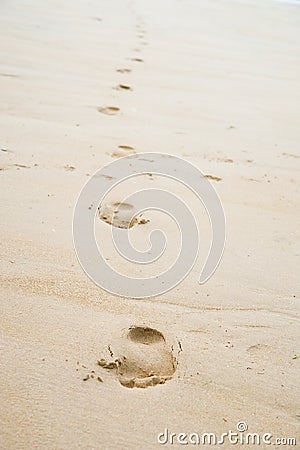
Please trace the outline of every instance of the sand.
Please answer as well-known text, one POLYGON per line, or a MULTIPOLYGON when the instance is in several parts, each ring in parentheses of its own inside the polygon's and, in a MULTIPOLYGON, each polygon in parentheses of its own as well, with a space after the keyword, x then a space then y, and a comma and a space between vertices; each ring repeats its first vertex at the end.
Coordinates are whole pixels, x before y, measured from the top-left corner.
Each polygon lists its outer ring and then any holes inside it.
MULTIPOLYGON (((268 0, 238 1, 112 1, 78 0, 71 2, 15 0, 0 3, 1 99, 0 107, 1 231, 1 441, 1 449, 158 449, 157 435, 167 429, 172 433, 229 432, 241 421, 247 422, 249 432, 272 433, 274 437, 299 437, 299 275, 296 270, 299 251, 300 33, 300 7, 295 4, 268 0), (200 287, 197 281, 211 238, 203 206, 189 193, 182 194, 199 219, 202 235, 199 261, 189 276, 173 290, 161 296, 142 300, 116 297, 97 287, 85 274, 77 261, 72 242, 72 216, 76 199, 85 182, 97 169, 128 152, 166 152, 189 160, 211 179, 224 205, 227 221, 227 243, 221 265, 210 281, 200 287), (123 376, 139 380, 126 388, 119 380, 123 376), (130 327, 139 327, 138 340, 130 338, 130 327), (139 381, 146 373, 152 380, 147 388, 139 381), (118 364, 129 354, 123 375, 118 364), (148 343, 148 328, 157 339, 148 343), (145 363, 145 374, 138 372, 145 363)), ((151 228, 165 225, 173 233, 172 225, 158 213, 148 222, 131 228, 141 246, 151 228)), ((104 250, 117 269, 123 266, 105 239, 104 250)), ((180 187, 161 181, 162 185, 181 193, 180 187)), ((159 185, 160 180, 142 180, 148 186, 159 185)), ((172 246, 168 259, 176 253, 172 246)), ((114 202, 122 200, 117 192, 114 202)))

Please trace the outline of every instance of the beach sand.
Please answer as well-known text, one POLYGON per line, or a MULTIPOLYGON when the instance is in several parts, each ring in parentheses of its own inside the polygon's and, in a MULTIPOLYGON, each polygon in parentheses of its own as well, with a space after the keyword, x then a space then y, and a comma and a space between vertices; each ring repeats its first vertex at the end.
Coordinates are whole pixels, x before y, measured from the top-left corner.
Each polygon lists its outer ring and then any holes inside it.
MULTIPOLYGON (((0 5, 0 74, 1 96, 0 110, 1 230, 1 389, 0 448, 5 449, 159 449, 157 436, 167 428, 170 433, 236 432, 237 422, 247 422, 249 432, 272 433, 274 437, 296 437, 299 430, 299 277, 296 270, 299 251, 300 36, 300 6, 267 0, 241 1, 112 1, 78 0, 71 2, 11 0, 0 5), (227 241, 224 255, 216 274, 201 287, 197 282, 211 238, 204 209, 190 193, 185 193, 185 200, 198 217, 202 229, 200 255, 193 271, 177 288, 161 296, 142 300, 116 297, 97 287, 85 274, 77 261, 72 242, 72 215, 79 191, 96 170, 126 153, 163 152, 185 158, 209 176, 222 201, 227 219, 227 241), (96 363, 101 359, 111 362, 130 353, 126 374, 134 378, 137 366, 154 364, 157 377, 168 374, 171 379, 146 389, 124 387, 113 363, 110 369, 96 363), (133 325, 140 327, 129 340, 128 331, 133 325), (159 331, 149 334, 147 326, 159 331)), ((150 222, 132 228, 139 243, 147 240, 150 226, 173 228, 159 213, 150 222)), ((116 268, 122 268, 122 262, 105 241, 104 248, 116 268)), ((159 185, 160 180, 143 180, 148 187, 159 185)), ((173 187, 181 195, 181 187, 173 187)))

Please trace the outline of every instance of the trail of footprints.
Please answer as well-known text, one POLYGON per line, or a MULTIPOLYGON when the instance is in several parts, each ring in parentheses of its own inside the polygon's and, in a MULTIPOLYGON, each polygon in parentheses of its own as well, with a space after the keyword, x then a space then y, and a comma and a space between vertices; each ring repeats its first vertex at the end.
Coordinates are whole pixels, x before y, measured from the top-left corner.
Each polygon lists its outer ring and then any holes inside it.
MULTIPOLYGON (((176 370, 177 362, 172 350, 168 345, 164 336, 161 332, 155 329, 148 327, 133 326, 127 331, 122 340, 120 353, 113 359, 109 361, 104 358, 99 359, 97 363, 103 371, 113 371, 116 375, 121 385, 130 388, 144 388, 157 385, 162 384, 171 379, 176 370)), ((116 227, 128 229, 138 224, 145 224, 149 221, 141 215, 136 217, 134 214, 134 206, 128 203, 113 202, 101 205, 98 209, 98 213, 101 220, 116 227)), ((117 149, 112 153, 112 157, 117 158, 136 153, 134 147, 127 145, 119 145, 117 149)), ((116 115, 120 113, 120 108, 117 106, 102 106, 97 108, 99 112, 106 115, 116 115)), ((129 83, 122 81, 112 89, 128 92, 134 90, 129 83)), ((145 31, 138 25, 138 32, 137 37, 142 40, 145 46, 145 31)), ((133 69, 125 68, 119 68, 116 72, 125 75, 129 75, 133 69)), ((145 61, 139 56, 134 56, 129 59, 135 63, 142 63, 145 61)), ((95 378, 95 371, 92 371, 82 379, 86 381, 91 378, 95 378)), ((114 356, 112 349, 108 347, 112 359, 114 356)), ((103 382, 102 376, 97 376, 98 381, 103 382)), ((136 47, 135 52, 140 53, 140 49, 136 47)))
MULTIPOLYGON (((129 154, 134 154, 135 150, 132 146, 126 145, 119 145, 118 149, 113 152, 111 156, 115 158, 118 158, 126 156, 129 154)), ((100 113, 111 116, 118 115, 121 111, 119 106, 111 105, 104 105, 97 108, 100 113)), ((140 41, 141 45, 146 45, 147 43, 145 39, 146 32, 141 24, 141 23, 136 24, 137 33, 137 37, 140 41)), ((121 82, 112 88, 118 91, 128 92, 133 91, 132 86, 127 82, 119 81, 121 82)), ((122 67, 116 70, 117 73, 124 75, 128 75, 132 72, 132 68, 122 67)), ((127 59, 131 60, 130 61, 138 63, 142 63, 145 61, 139 56, 134 56, 127 59)), ((135 53, 140 53, 141 49, 137 46, 134 50, 135 53)), ((141 19, 136 16, 137 21, 141 22, 141 19)))
MULTIPOLYGON (((121 385, 128 388, 145 388, 159 385, 171 380, 176 370, 178 361, 173 352, 173 347, 169 346, 163 334, 159 330, 145 326, 133 326, 126 331, 121 340, 119 351, 115 354, 112 348, 108 346, 110 358, 100 358, 97 362, 98 366, 104 373, 97 376, 94 370, 84 376, 83 381, 87 381, 94 378, 102 384, 105 378, 105 372, 113 372, 121 385)), ((134 216, 134 206, 128 203, 113 202, 101 204, 98 210, 99 217, 102 221, 119 228, 129 229, 136 225, 145 224, 149 221, 142 216, 134 216)), ((133 146, 122 144, 112 153, 112 157, 117 158, 136 153, 133 146)), ((97 111, 106 115, 116 115, 120 113, 120 108, 116 106, 100 106, 97 111)), ((121 80, 113 89, 120 92, 129 92, 133 90, 132 86, 126 81, 121 80)), ((144 30, 137 26, 138 31, 137 36, 142 45, 146 45, 144 30)), ((129 58, 134 63, 141 63, 145 62, 140 56, 140 49, 136 47, 135 51, 139 56, 129 58)), ((117 68, 117 73, 127 76, 132 72, 131 68, 117 68)), ((180 344, 179 352, 183 349, 180 344)))
MULTIPOLYGON (((149 221, 141 216, 133 217, 134 208, 132 204, 116 202, 114 203, 108 203, 100 206, 98 210, 100 219, 109 224, 121 228, 130 228, 138 224, 145 224, 149 221)), ((114 158, 119 158, 135 154, 136 152, 134 146, 122 144, 115 149, 111 155, 114 158)), ((97 108, 100 113, 111 116, 116 115, 120 113, 120 108, 117 106, 101 106, 97 108)), ((133 90, 132 86, 126 81, 120 80, 119 84, 118 84, 112 88, 118 91, 129 92, 133 90)), ((132 72, 132 68, 119 68, 115 71, 123 75, 128 75, 132 72)), ((145 38, 145 31, 141 31, 140 25, 137 25, 138 35, 139 38, 145 38)), ((143 62, 143 59, 139 57, 131 57, 130 60, 134 62, 143 62)), ((135 48, 135 52, 140 52, 140 48, 135 48)))

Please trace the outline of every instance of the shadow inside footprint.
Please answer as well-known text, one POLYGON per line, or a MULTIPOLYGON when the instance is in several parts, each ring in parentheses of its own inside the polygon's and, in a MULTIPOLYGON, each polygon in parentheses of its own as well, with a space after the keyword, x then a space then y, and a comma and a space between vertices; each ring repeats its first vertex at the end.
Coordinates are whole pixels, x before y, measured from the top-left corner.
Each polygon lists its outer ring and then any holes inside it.
POLYGON ((104 360, 100 360, 99 364, 108 369, 115 369, 120 383, 124 386, 130 388, 145 388, 162 384, 171 379, 176 369, 177 363, 171 349, 168 345, 164 336, 161 332, 153 328, 138 326, 134 326, 129 329, 124 337, 121 354, 112 365, 104 360))
POLYGON ((160 342, 165 342, 165 339, 162 333, 158 330, 147 327, 142 327, 137 326, 130 328, 128 333, 127 336, 131 341, 142 344, 147 345, 160 342))
POLYGON ((103 107, 99 107, 97 111, 107 115, 113 115, 117 114, 120 110, 120 108, 115 106, 107 106, 103 107))
POLYGON ((116 86, 115 87, 114 89, 116 90, 123 91, 132 91, 132 90, 131 86, 124 84, 120 84, 116 86))

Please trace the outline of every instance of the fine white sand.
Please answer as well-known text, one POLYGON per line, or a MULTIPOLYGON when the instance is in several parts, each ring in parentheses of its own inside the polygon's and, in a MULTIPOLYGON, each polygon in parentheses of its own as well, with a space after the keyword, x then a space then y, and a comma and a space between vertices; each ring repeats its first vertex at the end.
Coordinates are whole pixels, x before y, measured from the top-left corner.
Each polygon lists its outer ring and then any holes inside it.
MULTIPOLYGON (((0 3, 0 85, 1 269, 1 402, 0 449, 158 449, 157 435, 166 428, 175 433, 235 431, 237 422, 246 421, 250 432, 271 433, 276 437, 296 437, 299 426, 299 275, 296 271, 299 252, 300 33, 300 5, 264 0, 199 0, 131 1, 76 0, 69 2, 26 0, 12 0, 0 3), (106 293, 91 282, 79 266, 72 244, 72 214, 78 194, 90 175, 115 158, 132 152, 165 152, 188 159, 204 173, 221 180, 211 180, 222 199, 227 219, 227 245, 221 265, 209 282, 199 287, 197 280, 209 246, 210 232, 203 208, 191 194, 170 183, 160 182, 181 194, 199 219, 202 240, 199 261, 185 281, 169 293, 146 300, 122 299, 106 293), (98 359, 110 360, 130 353, 125 375, 139 376, 135 367, 154 363, 156 376, 170 375, 172 379, 148 389, 123 387, 116 369, 106 369, 96 364, 98 359), (156 328, 155 351, 125 337, 129 326, 156 328), (170 350, 176 359, 174 366, 170 350)), ((141 246, 148 238, 150 226, 173 228, 160 214, 154 214, 149 223, 131 228, 141 246)), ((104 248, 116 268, 122 268, 122 262, 105 239, 104 248)), ((159 186, 160 180, 143 180, 147 186, 159 186)))

